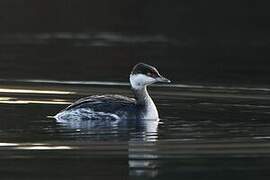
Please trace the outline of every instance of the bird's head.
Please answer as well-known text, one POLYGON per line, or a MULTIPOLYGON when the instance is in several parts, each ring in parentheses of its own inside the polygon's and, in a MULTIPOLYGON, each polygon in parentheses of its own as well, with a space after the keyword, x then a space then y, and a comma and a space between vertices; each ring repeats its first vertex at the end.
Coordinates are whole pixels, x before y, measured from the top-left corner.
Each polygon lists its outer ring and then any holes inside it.
POLYGON ((133 89, 139 89, 143 88, 148 85, 150 85, 157 82, 161 82, 170 83, 170 80, 166 78, 161 75, 160 74, 154 66, 148 65, 144 63, 139 63, 134 66, 130 75, 130 82, 133 89))

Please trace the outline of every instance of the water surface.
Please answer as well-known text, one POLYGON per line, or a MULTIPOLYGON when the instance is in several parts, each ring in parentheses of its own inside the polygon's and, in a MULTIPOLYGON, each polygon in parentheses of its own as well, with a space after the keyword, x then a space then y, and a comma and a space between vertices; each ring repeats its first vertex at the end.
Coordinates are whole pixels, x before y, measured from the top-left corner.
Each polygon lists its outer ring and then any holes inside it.
POLYGON ((147 121, 140 123, 122 123, 112 125, 104 123, 100 123, 93 126, 93 122, 57 123, 52 116, 78 98, 95 94, 119 94, 132 96, 128 83, 94 81, 67 81, 63 82, 44 80, 2 80, 0 90, 1 122, 0 120, 1 158, 0 175, 2 179, 72 179, 76 178, 85 179, 94 178, 99 179, 118 178, 147 179, 151 178, 164 179, 175 179, 181 177, 185 179, 227 179, 233 177, 239 179, 261 179, 269 177, 270 143, 270 125, 269 121, 270 105, 270 89, 259 87, 254 88, 244 87, 204 86, 176 84, 166 85, 157 85, 150 88, 151 94, 158 107, 161 118, 159 122, 153 121, 147 121))

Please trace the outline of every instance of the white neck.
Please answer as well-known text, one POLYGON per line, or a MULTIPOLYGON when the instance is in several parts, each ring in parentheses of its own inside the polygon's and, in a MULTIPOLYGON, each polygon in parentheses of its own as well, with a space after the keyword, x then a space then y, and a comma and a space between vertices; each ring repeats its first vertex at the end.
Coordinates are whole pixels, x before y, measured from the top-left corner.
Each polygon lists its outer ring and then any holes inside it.
POLYGON ((146 103, 146 111, 143 118, 145 119, 149 119, 147 120, 152 119, 150 120, 154 119, 158 119, 159 117, 158 112, 156 106, 153 101, 149 94, 148 93, 146 88, 145 86, 146 95, 145 99, 146 103))

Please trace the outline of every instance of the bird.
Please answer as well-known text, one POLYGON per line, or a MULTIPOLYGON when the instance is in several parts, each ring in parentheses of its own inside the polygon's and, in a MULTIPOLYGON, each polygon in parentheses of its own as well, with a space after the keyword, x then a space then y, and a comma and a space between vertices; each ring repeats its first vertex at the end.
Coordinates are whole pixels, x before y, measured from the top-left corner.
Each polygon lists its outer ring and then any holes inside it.
POLYGON ((75 120, 112 120, 114 121, 128 119, 140 119, 155 120, 159 119, 159 116, 157 108, 154 102, 150 96, 148 92, 147 87, 152 84, 159 82, 166 83, 170 83, 171 81, 160 74, 157 69, 153 66, 143 63, 138 63, 133 67, 129 77, 131 88, 135 98, 132 98, 120 95, 93 95, 88 97, 82 98, 76 101, 58 113, 53 117, 60 122, 75 120))

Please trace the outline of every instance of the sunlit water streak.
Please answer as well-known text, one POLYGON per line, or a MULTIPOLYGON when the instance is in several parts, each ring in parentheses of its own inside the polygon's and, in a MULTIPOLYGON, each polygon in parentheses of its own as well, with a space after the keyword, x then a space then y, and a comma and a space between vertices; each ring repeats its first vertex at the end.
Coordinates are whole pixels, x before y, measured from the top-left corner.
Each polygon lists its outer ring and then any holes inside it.
POLYGON ((63 91, 47 90, 43 90, 27 89, 14 89, 4 88, 0 88, 0 93, 22 93, 37 94, 60 94, 58 95, 65 94, 74 94, 74 92, 63 91))
POLYGON ((188 40, 181 42, 181 43, 174 39, 169 38, 163 34, 147 35, 138 35, 122 33, 112 32, 89 32, 81 33, 83 32, 78 33, 64 32, 52 32, 50 33, 9 33, 0 35, 0 43, 5 45, 9 44, 18 44, 23 45, 27 44, 36 45, 44 45, 49 44, 52 40, 56 40, 61 41, 61 40, 70 41, 74 46, 79 47, 84 46, 103 47, 132 44, 141 44, 164 45, 175 45, 188 46, 194 43, 193 40, 188 40))
MULTIPOLYGON (((129 82, 101 81, 64 81, 40 79, 0 79, 0 81, 7 82, 5 81, 12 82, 26 82, 35 83, 54 84, 58 84, 77 85, 93 85, 112 86, 129 86, 129 82)), ((270 91, 270 88, 264 87, 254 87, 226 86, 219 86, 199 85, 178 84, 173 83, 171 84, 154 84, 151 86, 158 87, 162 87, 181 88, 202 89, 208 90, 206 89, 221 90, 225 91, 228 90, 234 90, 253 91, 266 91, 266 92, 270 91)))

